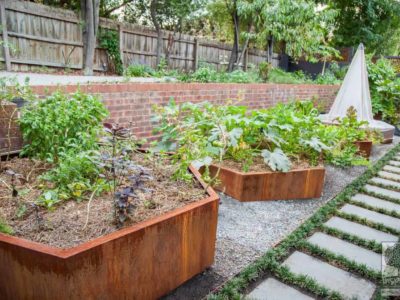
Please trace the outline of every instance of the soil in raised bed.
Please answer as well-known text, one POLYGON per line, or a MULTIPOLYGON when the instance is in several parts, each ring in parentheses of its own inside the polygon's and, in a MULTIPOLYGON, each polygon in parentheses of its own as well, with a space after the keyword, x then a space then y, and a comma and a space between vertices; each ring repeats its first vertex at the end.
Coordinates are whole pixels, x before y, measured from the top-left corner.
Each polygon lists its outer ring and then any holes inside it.
MULTIPOLYGON (((75 246, 98 237, 118 230, 114 220, 114 198, 112 192, 107 192, 93 198, 91 202, 87 226, 84 228, 87 219, 88 201, 84 200, 78 202, 74 200, 68 200, 56 205, 54 209, 39 208, 38 213, 31 204, 41 193, 39 175, 49 170, 51 166, 40 161, 24 158, 15 158, 9 161, 1 162, 0 183, 0 218, 13 229, 13 235, 33 241, 61 248, 67 248, 75 246), (20 174, 28 182, 18 183, 17 188, 20 192, 18 197, 12 197, 10 189, 11 177, 4 172, 7 167, 20 174), (26 206, 26 210, 23 214, 22 206, 26 206)), ((145 167, 150 169, 150 174, 155 179, 145 183, 145 187, 153 192, 140 194, 140 199, 135 202, 137 206, 124 225, 126 227, 183 206, 189 203, 204 199, 206 195, 205 191, 197 181, 190 182, 176 181, 171 178, 175 168, 167 161, 156 163, 141 153, 132 154, 132 160, 145 167)))
MULTIPOLYGON (((274 172, 264 161, 262 157, 253 157, 253 163, 249 167, 247 171, 244 171, 244 163, 236 161, 232 159, 228 159, 224 160, 221 164, 216 164, 217 166, 221 166, 227 168, 240 172, 248 173, 249 172, 274 172)), ((304 160, 298 160, 296 161, 292 161, 291 168, 290 170, 300 170, 315 167, 320 167, 324 165, 320 163, 316 166, 312 166, 308 161, 304 160)))

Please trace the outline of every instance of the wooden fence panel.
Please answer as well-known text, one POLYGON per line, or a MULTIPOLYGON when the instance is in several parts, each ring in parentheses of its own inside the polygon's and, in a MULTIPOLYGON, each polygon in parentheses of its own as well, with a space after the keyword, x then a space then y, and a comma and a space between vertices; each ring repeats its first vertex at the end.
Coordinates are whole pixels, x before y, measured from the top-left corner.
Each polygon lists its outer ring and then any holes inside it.
MULTIPOLYGON (((77 14, 72 11, 50 7, 44 5, 23 1, 0 0, 0 4, 5 3, 5 17, 8 39, 10 46, 10 58, 12 70, 29 70, 40 67, 49 67, 82 69, 83 55, 82 22, 77 14)), ((203 39, 197 40, 194 36, 163 31, 163 47, 162 52, 165 56, 173 36, 173 41, 169 56, 169 64, 171 68, 189 71, 194 69, 203 63, 209 64, 220 70, 224 70, 228 63, 232 46, 227 44, 203 39)), ((120 37, 120 44, 124 66, 131 64, 146 64, 156 69, 156 55, 157 35, 155 30, 142 26, 119 22, 107 19, 100 19, 100 27, 116 30, 120 37)), ((109 71, 111 63, 104 48, 95 47, 94 70, 99 71, 109 71)), ((250 64, 257 65, 266 59, 266 52, 250 48, 246 57, 245 66, 250 64)), ((0 47, 0 61, 5 61, 5 55, 3 47, 0 47)))

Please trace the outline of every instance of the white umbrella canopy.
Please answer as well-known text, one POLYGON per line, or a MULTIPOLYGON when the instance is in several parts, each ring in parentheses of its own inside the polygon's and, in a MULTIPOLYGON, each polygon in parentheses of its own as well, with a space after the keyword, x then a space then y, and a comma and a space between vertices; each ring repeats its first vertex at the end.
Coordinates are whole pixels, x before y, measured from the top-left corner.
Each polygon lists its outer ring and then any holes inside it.
POLYGON ((393 138, 395 127, 382 121, 374 120, 373 117, 371 99, 368 78, 368 74, 363 44, 360 44, 347 72, 339 91, 331 108, 328 114, 322 115, 320 116, 323 122, 326 123, 335 124, 335 119, 345 117, 348 109, 352 106, 356 109, 357 115, 357 119, 360 121, 367 121, 368 123, 367 127, 371 129, 377 129, 382 132, 386 141, 392 140, 393 138))

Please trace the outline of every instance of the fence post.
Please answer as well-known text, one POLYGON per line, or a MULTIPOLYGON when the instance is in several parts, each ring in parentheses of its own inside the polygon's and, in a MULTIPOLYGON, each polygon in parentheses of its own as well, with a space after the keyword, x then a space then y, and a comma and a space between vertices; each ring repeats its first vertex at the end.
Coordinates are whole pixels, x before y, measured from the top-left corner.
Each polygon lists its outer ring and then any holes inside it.
POLYGON ((123 25, 121 24, 118 25, 119 37, 119 45, 120 55, 123 66, 124 66, 124 43, 123 36, 124 32, 123 29, 123 25))
POLYGON ((193 71, 196 71, 198 67, 198 54, 199 44, 199 40, 196 38, 195 37, 195 42, 193 52, 193 71))
POLYGON ((6 69, 7 71, 11 71, 11 64, 9 48, 8 36, 7 27, 6 17, 5 6, 5 0, 0 0, 0 16, 1 20, 2 32, 3 44, 4 58, 6 69))

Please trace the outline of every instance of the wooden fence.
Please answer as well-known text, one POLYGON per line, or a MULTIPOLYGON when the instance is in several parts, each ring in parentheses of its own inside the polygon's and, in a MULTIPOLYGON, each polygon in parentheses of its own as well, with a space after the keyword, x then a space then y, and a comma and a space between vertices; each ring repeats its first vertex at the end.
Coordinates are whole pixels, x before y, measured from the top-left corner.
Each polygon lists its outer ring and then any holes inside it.
MULTIPOLYGON (((82 22, 75 12, 24 1, 0 0, 0 12, 3 46, 0 52, 0 59, 4 64, 7 70, 13 70, 26 71, 42 67, 52 67, 76 69, 82 69, 83 59, 82 22)), ((220 69, 226 66, 230 55, 231 45, 198 38, 184 34, 174 34, 164 30, 163 35, 163 47, 164 53, 170 44, 170 67, 187 71, 196 69, 202 61, 213 65, 220 69)), ((100 27, 116 30, 119 34, 120 42, 120 49, 125 66, 134 63, 146 64, 156 68, 156 50, 157 36, 154 30, 146 27, 104 19, 100 19, 100 27)), ((267 59, 267 52, 255 49, 250 49, 244 54, 242 67, 245 68, 251 64, 256 65, 267 59)), ((95 71, 109 71, 110 65, 105 50, 97 47, 95 53, 95 71)), ((276 54, 272 64, 277 65, 279 61, 276 54)))

